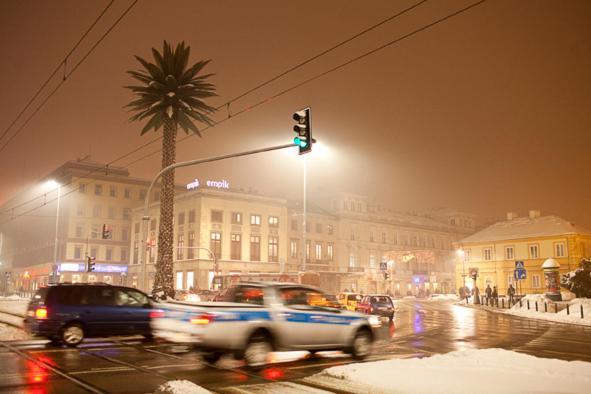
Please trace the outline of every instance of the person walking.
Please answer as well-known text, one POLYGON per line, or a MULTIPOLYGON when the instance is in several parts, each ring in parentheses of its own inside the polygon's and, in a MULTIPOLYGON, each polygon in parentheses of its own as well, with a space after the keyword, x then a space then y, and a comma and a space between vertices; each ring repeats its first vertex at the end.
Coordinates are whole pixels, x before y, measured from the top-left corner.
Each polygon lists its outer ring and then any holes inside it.
POLYGON ((493 304, 497 306, 498 306, 498 291, 496 286, 493 286, 492 294, 493 304))
POLYGON ((487 286, 485 290, 486 297, 487 301, 486 300, 487 305, 490 304, 492 294, 492 290, 489 283, 487 286))
POLYGON ((509 286, 507 292, 507 293, 509 297, 509 305, 513 305, 514 303, 515 289, 512 284, 509 284, 509 286))
POLYGON ((478 286, 475 286, 473 290, 474 300, 474 304, 476 305, 482 303, 480 302, 480 298, 479 296, 480 292, 478 286))

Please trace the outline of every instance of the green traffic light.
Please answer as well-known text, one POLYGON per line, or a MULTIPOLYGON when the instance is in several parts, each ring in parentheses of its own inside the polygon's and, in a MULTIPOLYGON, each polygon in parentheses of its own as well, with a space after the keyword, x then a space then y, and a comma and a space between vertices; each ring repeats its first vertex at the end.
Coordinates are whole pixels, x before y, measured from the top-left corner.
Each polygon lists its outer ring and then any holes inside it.
POLYGON ((307 141, 305 140, 300 139, 299 137, 295 137, 293 141, 294 141, 295 144, 302 148, 305 148, 307 145, 307 141))

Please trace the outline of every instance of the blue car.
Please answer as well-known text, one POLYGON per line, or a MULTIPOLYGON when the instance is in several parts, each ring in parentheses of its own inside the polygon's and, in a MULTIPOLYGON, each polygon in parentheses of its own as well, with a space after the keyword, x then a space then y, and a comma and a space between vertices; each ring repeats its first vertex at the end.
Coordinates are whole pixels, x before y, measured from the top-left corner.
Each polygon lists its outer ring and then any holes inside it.
POLYGON ((45 337, 57 342, 62 342, 69 346, 77 346, 85 337, 101 337, 121 335, 142 335, 149 338, 151 334, 150 324, 152 308, 152 303, 146 294, 133 288, 103 284, 55 284, 39 289, 29 304, 25 320, 25 328, 32 334, 45 337))

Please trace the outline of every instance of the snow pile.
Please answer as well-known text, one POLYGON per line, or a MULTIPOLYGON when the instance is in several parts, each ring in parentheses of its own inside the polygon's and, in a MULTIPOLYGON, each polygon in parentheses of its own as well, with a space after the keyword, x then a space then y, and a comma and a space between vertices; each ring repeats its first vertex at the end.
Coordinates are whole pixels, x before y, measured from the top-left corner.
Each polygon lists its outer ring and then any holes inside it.
POLYGON ((185 380, 173 380, 165 383, 159 386, 156 390, 154 394, 211 394, 211 392, 189 381, 185 380))
POLYGON ((21 298, 14 299, 10 299, 6 298, 0 301, 0 312, 6 312, 12 314, 19 315, 24 317, 26 313, 27 307, 30 299, 19 299, 21 298))
MULTIPOLYGON (((591 299, 574 299, 569 302, 569 315, 566 308, 561 310, 556 314, 554 302, 548 299, 543 295, 526 295, 521 301, 521 307, 518 302, 509 310, 504 310, 505 313, 513 315, 544 320, 567 323, 574 323, 584 325, 591 325, 591 299), (581 318, 580 310, 581 304, 583 307, 583 312, 584 318, 581 318), (545 303, 548 303, 548 312, 545 312, 545 303), (538 305, 538 311, 536 311, 535 306, 536 301, 538 305), (529 310, 526 306, 529 299, 529 310)), ((562 309, 559 305, 558 309, 562 309)))
POLYGON ((568 362, 560 360, 540 358, 502 349, 470 349, 427 358, 401 359, 354 364, 330 368, 312 378, 320 382, 328 377, 339 379, 343 387, 364 385, 369 393, 473 393, 486 394, 535 392, 536 393, 581 393, 588 392, 591 382, 591 363, 579 361, 568 362))
POLYGON ((0 296, 0 300, 10 300, 14 301, 23 300, 27 300, 27 302, 30 298, 31 297, 26 297, 26 298, 18 296, 17 294, 14 294, 9 296, 3 297, 5 296, 0 296))
POLYGON ((29 339, 29 335, 23 330, 0 323, 0 341, 21 340, 29 339))

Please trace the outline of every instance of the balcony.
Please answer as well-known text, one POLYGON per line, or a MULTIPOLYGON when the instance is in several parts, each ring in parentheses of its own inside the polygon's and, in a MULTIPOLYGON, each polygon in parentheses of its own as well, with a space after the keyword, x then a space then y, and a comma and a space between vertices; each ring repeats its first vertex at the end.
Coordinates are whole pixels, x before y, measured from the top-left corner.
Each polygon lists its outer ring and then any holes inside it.
POLYGON ((364 267, 349 267, 351 266, 347 267, 347 272, 352 273, 362 273, 366 270, 365 269, 364 267))

